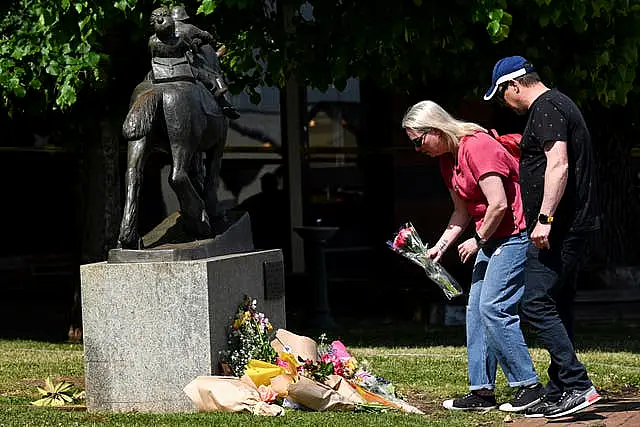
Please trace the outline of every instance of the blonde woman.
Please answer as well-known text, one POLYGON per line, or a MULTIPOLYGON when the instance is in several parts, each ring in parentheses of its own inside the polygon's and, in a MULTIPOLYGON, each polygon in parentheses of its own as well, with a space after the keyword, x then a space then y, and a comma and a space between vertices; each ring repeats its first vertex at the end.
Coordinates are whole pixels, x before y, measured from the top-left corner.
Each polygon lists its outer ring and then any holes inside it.
POLYGON ((474 237, 463 241, 456 248, 463 264, 476 257, 466 315, 468 364, 470 392, 462 397, 444 401, 444 407, 454 410, 486 410, 496 407, 494 392, 497 364, 501 366, 510 386, 519 388, 512 400, 500 406, 500 410, 514 412, 524 410, 540 401, 542 389, 521 331, 518 310, 524 287, 523 277, 528 241, 521 199, 517 160, 482 127, 474 123, 457 120, 433 101, 422 101, 409 109, 401 122, 416 151, 434 157, 439 157, 441 173, 449 190, 455 207, 448 224, 437 243, 427 253, 436 263, 453 244, 472 220, 475 226, 474 237))

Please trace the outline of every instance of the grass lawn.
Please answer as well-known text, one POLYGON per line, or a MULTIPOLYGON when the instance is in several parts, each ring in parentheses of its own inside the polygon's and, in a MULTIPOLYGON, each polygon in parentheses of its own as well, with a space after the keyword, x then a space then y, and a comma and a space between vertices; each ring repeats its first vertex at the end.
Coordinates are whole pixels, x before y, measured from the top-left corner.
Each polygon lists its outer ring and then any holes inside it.
MULTIPOLYGON (((79 385, 83 384, 83 354, 81 345, 61 344, 27 341, 0 341, 0 425, 5 427, 22 426, 185 426, 196 425, 235 426, 270 425, 313 426, 430 426, 481 426, 503 425, 506 414, 494 411, 483 414, 475 414, 446 411, 441 406, 441 400, 467 392, 466 359, 463 328, 447 327, 425 331, 414 323, 381 324, 376 321, 365 322, 348 322, 351 326, 336 337, 341 339, 358 359, 368 359, 376 373, 392 381, 409 402, 424 410, 428 415, 352 413, 311 413, 289 410, 284 417, 273 418, 259 417, 246 414, 217 414, 211 413, 168 415, 150 414, 110 414, 29 407, 29 402, 37 398, 36 385, 40 385, 49 374, 56 380, 64 379, 79 385)), ((632 396, 640 397, 640 343, 635 338, 636 325, 627 323, 611 325, 584 325, 577 332, 576 341, 580 359, 585 363, 596 386, 605 397, 632 396)), ((546 381, 546 369, 549 360, 546 351, 533 347, 531 351, 539 374, 546 381)), ((497 396, 500 402, 512 396, 501 373, 498 379, 497 396)))

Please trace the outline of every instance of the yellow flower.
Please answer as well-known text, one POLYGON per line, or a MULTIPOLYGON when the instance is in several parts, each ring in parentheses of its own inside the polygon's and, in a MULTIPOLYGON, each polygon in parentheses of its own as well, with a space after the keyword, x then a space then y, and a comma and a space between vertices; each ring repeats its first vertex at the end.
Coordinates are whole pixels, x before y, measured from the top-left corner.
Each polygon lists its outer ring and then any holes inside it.
POLYGON ((244 316, 244 320, 248 320, 251 316, 251 313, 249 311, 245 311, 244 316))
POLYGON ((355 372, 355 371, 358 367, 358 365, 357 360, 353 357, 352 357, 347 361, 346 365, 350 370, 355 372))
POLYGON ((269 332, 273 330, 273 328, 270 322, 267 322, 266 327, 269 332))
POLYGON ((244 323, 244 319, 240 318, 235 320, 233 326, 235 329, 239 329, 242 324, 244 323))

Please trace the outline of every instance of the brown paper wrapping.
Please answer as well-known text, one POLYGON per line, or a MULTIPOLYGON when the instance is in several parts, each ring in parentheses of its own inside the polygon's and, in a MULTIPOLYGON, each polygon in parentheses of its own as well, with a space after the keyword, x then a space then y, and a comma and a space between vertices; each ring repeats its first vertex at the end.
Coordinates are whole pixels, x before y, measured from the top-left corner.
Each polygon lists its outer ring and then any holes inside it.
POLYGON ((225 376, 199 376, 184 387, 184 391, 193 402, 198 411, 227 412, 238 412, 247 411, 259 415, 274 416, 284 414, 284 409, 277 405, 270 405, 262 402, 258 389, 249 377, 245 376, 241 378, 225 376))
POLYGON ((308 378, 300 376, 298 381, 289 385, 288 392, 289 397, 299 404, 316 411, 353 411, 355 403, 345 397, 329 386, 317 382, 308 378))
POLYGON ((271 343, 272 347, 279 353, 286 351, 283 347, 287 346, 289 348, 289 352, 293 354, 298 361, 300 356, 304 361, 309 359, 315 361, 318 359, 317 352, 317 344, 313 339, 303 336, 295 334, 284 329, 278 329, 275 338, 271 343))

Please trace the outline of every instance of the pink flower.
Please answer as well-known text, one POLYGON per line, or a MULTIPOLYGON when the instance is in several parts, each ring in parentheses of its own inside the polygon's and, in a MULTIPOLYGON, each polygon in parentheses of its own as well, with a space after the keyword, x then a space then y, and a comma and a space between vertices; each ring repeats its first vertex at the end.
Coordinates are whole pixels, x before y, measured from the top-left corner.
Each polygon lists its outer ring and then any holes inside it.
POLYGON ((341 360, 337 360, 333 362, 334 375, 335 374, 340 376, 344 376, 344 365, 342 361, 341 360))
POLYGON ((393 246, 398 248, 404 246, 410 238, 411 236, 411 231, 408 229, 403 229, 398 232, 398 233, 394 240, 393 245, 393 246))
POLYGON ((288 362, 283 360, 279 358, 277 358, 276 361, 276 365, 284 368, 288 370, 290 369, 290 366, 288 362))
POLYGON ((278 393, 274 391, 271 387, 271 386, 260 385, 258 388, 259 393, 262 401, 267 403, 271 403, 275 401, 278 396, 278 393))
POLYGON ((340 341, 336 340, 331 343, 330 352, 331 354, 340 360, 343 361, 350 359, 351 357, 343 343, 340 341))

